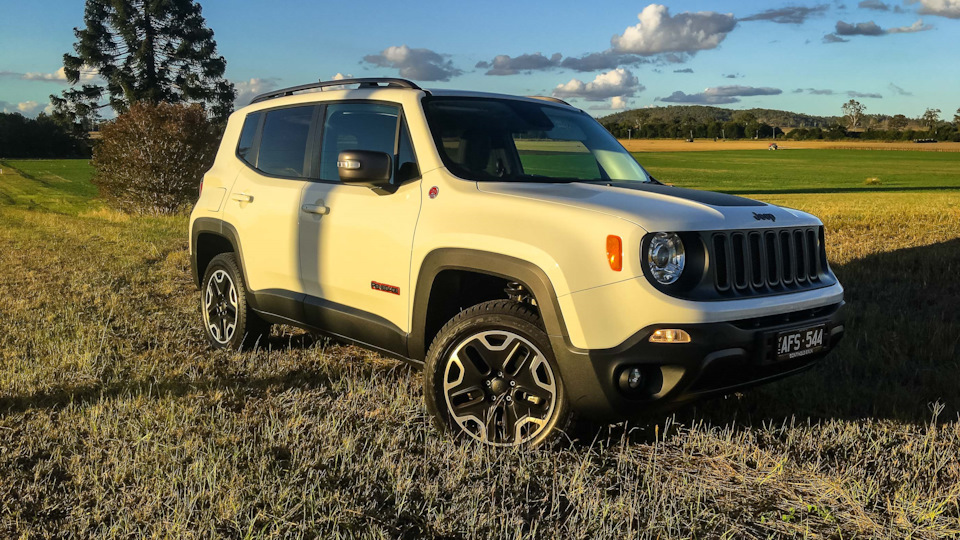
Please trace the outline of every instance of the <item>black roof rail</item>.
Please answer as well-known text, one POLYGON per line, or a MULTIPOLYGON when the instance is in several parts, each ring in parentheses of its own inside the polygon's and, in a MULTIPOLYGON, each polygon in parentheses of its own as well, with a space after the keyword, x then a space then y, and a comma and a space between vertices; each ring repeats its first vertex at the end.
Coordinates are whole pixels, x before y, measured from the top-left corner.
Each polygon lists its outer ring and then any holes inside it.
POLYGON ((279 97, 289 96, 302 91, 317 89, 321 89, 326 87, 358 84, 360 88, 377 88, 384 84, 387 87, 416 89, 414 90, 422 90, 418 85, 409 80, 398 78, 385 78, 376 77, 372 78, 355 78, 325 81, 321 81, 277 90, 256 96, 251 102, 251 104, 279 97))
POLYGON ((529 98, 559 103, 573 107, 569 103, 561 99, 555 97, 549 96, 545 96, 534 95, 530 96, 525 96, 529 98))

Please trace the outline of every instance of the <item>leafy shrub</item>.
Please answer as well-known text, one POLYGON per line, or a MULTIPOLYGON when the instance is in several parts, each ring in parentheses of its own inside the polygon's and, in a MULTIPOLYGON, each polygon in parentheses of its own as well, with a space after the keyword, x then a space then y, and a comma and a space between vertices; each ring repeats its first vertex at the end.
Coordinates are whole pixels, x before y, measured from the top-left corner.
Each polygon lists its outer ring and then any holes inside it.
POLYGON ((92 163, 96 170, 93 182, 99 189, 101 197, 112 206, 127 212, 158 214, 174 213, 195 199, 203 174, 212 165, 219 142, 216 129, 200 105, 140 102, 131 106, 129 110, 101 128, 101 140, 94 150, 92 163))

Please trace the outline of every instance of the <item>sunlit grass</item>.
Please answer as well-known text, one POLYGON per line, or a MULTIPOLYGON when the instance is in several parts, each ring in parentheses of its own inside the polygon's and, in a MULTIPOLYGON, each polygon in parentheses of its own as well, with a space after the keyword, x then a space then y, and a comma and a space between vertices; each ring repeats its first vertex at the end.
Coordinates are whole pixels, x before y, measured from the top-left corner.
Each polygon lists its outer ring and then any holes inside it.
MULTIPOLYGON (((277 328, 267 348, 245 353, 210 351, 198 328, 197 294, 189 275, 185 217, 147 218, 119 215, 81 196, 88 173, 73 162, 32 162, 30 177, 56 175, 78 184, 66 192, 16 176, 0 175, 0 193, 20 193, 0 209, 0 537, 89 536, 240 537, 504 537, 519 538, 748 537, 948 537, 960 534, 960 343, 960 284, 960 191, 805 193, 759 193, 758 198, 815 213, 826 221, 830 257, 848 293, 848 336, 837 351, 810 372, 730 398, 713 400, 646 423, 603 430, 596 442, 552 449, 498 452, 450 440, 433 430, 422 403, 419 372, 358 348, 318 342, 291 328, 277 328)), ((661 158, 662 172, 684 163, 680 154, 661 158)), ((790 176, 783 186, 803 185, 805 180, 790 176)), ((836 178, 827 160, 820 176, 836 178)), ((952 175, 960 177, 960 156, 956 156, 952 175)), ((745 172, 741 189, 755 185, 745 172)))

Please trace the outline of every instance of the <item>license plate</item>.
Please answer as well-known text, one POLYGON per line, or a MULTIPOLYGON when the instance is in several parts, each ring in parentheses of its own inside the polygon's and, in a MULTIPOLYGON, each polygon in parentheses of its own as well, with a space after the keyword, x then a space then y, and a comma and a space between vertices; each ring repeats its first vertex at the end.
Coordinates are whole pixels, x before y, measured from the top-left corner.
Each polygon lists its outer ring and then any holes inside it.
POLYGON ((794 359, 813 354, 824 349, 827 335, 825 325, 818 326, 782 332, 777 335, 776 350, 776 358, 778 361, 794 359))

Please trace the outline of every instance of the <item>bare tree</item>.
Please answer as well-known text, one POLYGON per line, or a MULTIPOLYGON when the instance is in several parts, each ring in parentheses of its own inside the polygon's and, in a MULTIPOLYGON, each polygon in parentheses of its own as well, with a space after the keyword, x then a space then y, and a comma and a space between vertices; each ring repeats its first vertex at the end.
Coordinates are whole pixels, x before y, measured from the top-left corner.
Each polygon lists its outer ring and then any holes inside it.
POLYGON ((866 106, 853 99, 851 99, 841 107, 844 116, 847 121, 849 128, 854 128, 859 126, 864 114, 866 106))

